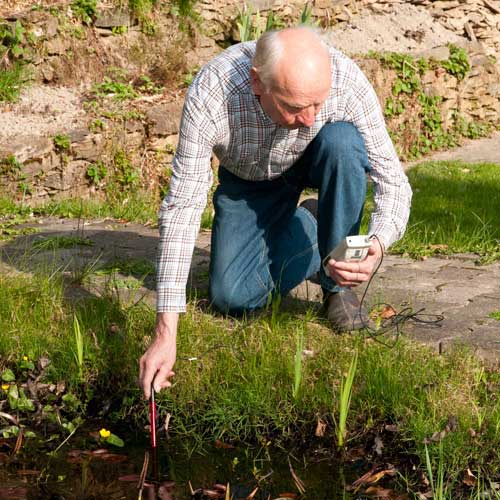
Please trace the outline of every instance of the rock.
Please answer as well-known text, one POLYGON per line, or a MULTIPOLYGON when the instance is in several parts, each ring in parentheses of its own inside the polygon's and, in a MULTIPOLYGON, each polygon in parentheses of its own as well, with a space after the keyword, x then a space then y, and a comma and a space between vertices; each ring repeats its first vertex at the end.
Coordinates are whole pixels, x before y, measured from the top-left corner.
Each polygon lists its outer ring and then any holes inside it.
POLYGON ((7 143, 0 144, 0 157, 5 157, 11 155, 15 156, 18 161, 22 163, 28 160, 36 160, 41 159, 50 154, 53 149, 53 142, 47 138, 27 135, 25 136, 19 136, 16 140, 11 140, 7 143))
POLYGON ((110 29, 114 27, 125 26, 129 27, 132 23, 132 19, 129 11, 118 8, 111 8, 113 9, 104 10, 99 13, 97 18, 94 24, 95 27, 100 28, 106 28, 110 29))
POLYGON ((148 110, 146 114, 146 118, 149 126, 148 131, 148 136, 166 136, 178 133, 183 104, 180 100, 165 104, 157 105, 148 110))
POLYGON ((46 41, 44 45, 48 55, 62 55, 66 53, 68 46, 66 42, 61 38, 55 38, 50 40, 46 41))
POLYGON ((74 129, 68 132, 68 136, 72 144, 75 143, 83 141, 89 134, 90 133, 89 129, 85 127, 86 128, 82 128, 74 129))
POLYGON ((102 135, 98 134, 92 135, 87 135, 81 140, 72 144, 73 157, 80 160, 95 161, 101 158, 102 154, 102 149, 103 139, 102 135))
POLYGON ((54 16, 49 16, 46 20, 44 24, 44 33, 47 38, 52 38, 56 36, 58 32, 59 22, 58 18, 54 16))

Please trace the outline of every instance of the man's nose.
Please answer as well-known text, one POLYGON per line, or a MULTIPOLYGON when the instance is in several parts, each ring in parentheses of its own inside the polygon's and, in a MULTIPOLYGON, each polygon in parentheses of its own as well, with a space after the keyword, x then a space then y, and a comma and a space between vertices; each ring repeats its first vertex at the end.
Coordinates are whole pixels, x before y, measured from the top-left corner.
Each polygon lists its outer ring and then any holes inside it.
POLYGON ((297 119, 302 126, 310 127, 314 124, 315 118, 315 111, 314 106, 310 106, 307 108, 303 109, 297 117, 297 119))

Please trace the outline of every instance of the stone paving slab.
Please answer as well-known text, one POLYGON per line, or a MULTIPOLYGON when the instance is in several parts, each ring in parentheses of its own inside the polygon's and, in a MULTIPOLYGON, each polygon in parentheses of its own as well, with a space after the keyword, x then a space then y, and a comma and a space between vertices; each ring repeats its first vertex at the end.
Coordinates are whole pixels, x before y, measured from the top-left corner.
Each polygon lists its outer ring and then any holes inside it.
MULTIPOLYGON (((373 281, 367 294, 367 304, 382 302, 390 303, 397 311, 410 306, 414 311, 425 307, 425 314, 443 314, 444 318, 440 328, 408 324, 403 328, 404 333, 419 341, 432 345, 438 350, 445 351, 455 344, 468 344, 482 357, 494 360, 500 359, 500 322, 488 316, 493 312, 500 311, 500 262, 484 266, 475 265, 474 256, 459 256, 452 258, 430 258, 418 261, 403 257, 388 255, 384 259, 380 269, 373 281)), ((124 224, 113 221, 95 221, 82 224, 74 220, 40 219, 33 224, 39 232, 0 244, 0 272, 33 271, 38 266, 54 266, 65 269, 67 274, 80 267, 93 262, 108 263, 118 259, 139 259, 154 263, 158 241, 158 229, 135 224, 124 224), (31 251, 31 245, 34 240, 55 235, 77 235, 89 238, 94 245, 59 251, 31 251)), ((201 231, 197 240, 189 283, 189 287, 199 298, 206 297, 209 258, 210 254, 210 231, 201 231)), ((291 304, 306 303, 319 303, 321 291, 318 285, 307 281, 291 292, 291 304)), ((154 282, 151 276, 142 288, 132 290, 124 289, 119 291, 122 300, 136 301, 141 299, 154 306, 155 299, 154 282)), ((99 283, 94 282, 87 290, 88 294, 99 294, 99 283)))

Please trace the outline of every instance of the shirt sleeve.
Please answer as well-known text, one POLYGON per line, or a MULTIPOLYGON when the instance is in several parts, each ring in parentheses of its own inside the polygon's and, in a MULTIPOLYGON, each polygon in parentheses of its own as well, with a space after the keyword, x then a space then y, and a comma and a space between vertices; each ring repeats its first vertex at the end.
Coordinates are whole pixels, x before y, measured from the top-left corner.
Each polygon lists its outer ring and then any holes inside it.
POLYGON ((178 146, 172 164, 172 173, 169 191, 160 208, 159 217, 160 236, 157 257, 157 312, 184 312, 186 308, 186 287, 195 243, 200 226, 201 216, 207 202, 207 197, 213 178, 210 164, 215 127, 199 93, 197 85, 195 81, 187 94, 182 114, 178 146))
POLYGON ((355 65, 356 71, 355 82, 352 88, 352 92, 347 101, 346 110, 347 115, 363 136, 371 168, 370 175, 374 183, 374 200, 375 206, 371 216, 368 234, 377 236, 381 241, 386 249, 393 243, 402 237, 406 228, 411 205, 412 191, 388 133, 381 107, 374 89, 360 69, 355 65))

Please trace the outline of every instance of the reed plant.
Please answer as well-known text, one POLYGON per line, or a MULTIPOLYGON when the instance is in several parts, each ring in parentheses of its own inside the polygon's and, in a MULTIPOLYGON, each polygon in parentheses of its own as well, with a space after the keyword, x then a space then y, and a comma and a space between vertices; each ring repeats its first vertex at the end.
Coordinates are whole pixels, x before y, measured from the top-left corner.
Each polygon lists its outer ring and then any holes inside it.
POLYGON ((356 350, 352 358, 346 375, 341 377, 341 381, 339 390, 338 407, 338 419, 335 420, 337 447, 341 449, 344 448, 347 431, 347 419, 350 407, 353 390, 353 383, 357 367, 358 355, 358 351, 356 350))
POLYGON ((74 350, 73 352, 78 371, 78 376, 81 382, 83 380, 84 358, 84 338, 81 331, 80 324, 77 314, 73 314, 73 329, 75 344, 74 350))

